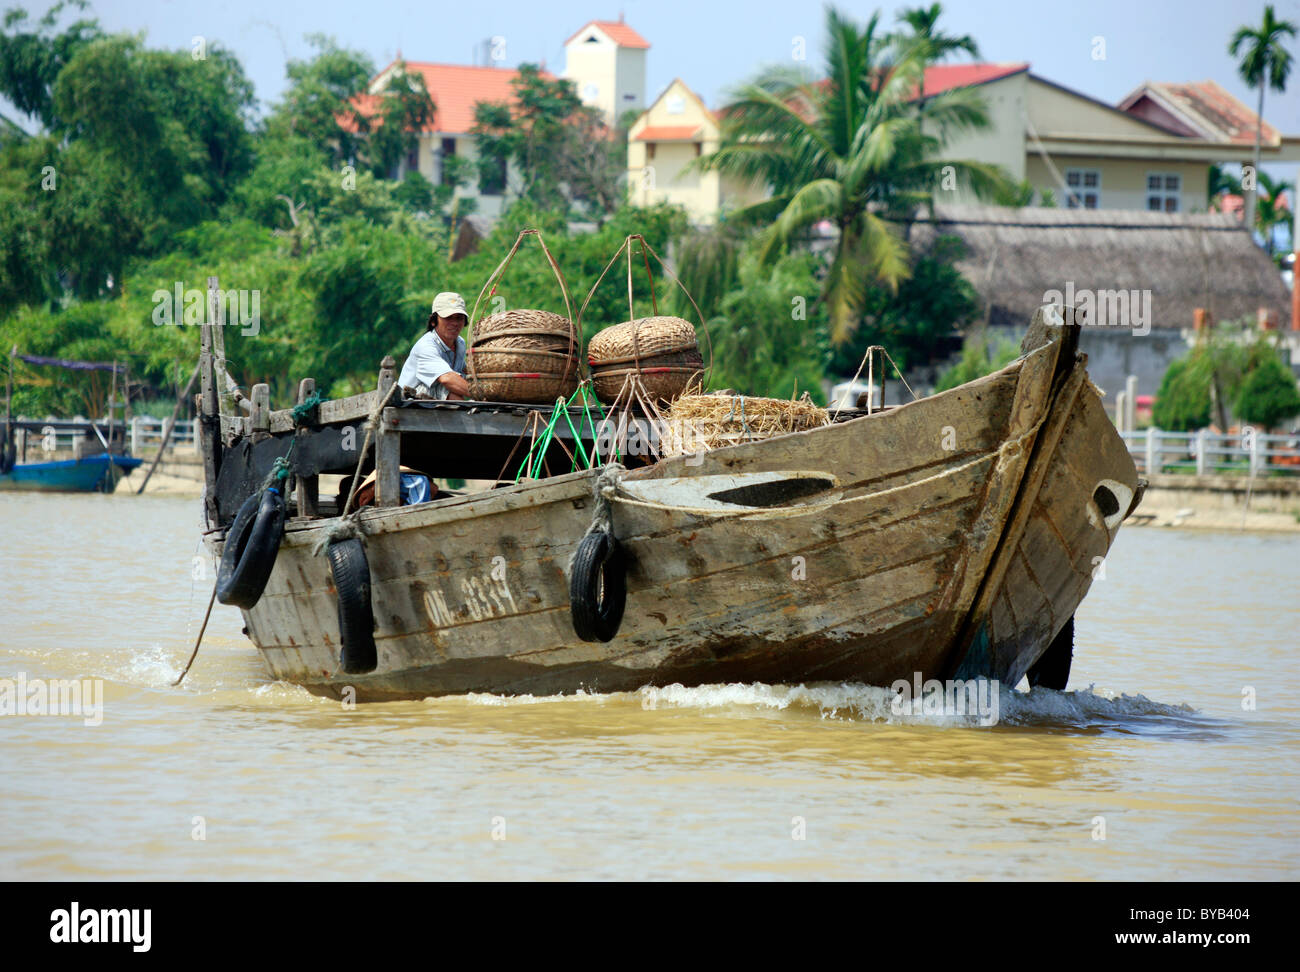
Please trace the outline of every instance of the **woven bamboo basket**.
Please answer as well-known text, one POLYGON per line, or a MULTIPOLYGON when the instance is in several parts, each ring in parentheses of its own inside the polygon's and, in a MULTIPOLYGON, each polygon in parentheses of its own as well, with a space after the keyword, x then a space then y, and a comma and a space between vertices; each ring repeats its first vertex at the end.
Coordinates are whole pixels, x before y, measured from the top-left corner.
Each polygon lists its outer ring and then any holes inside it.
POLYGON ((575 393, 581 378, 580 330, 574 323, 567 286, 559 267, 537 229, 526 229, 521 232, 507 255, 487 279, 471 312, 467 375, 472 397, 480 400, 546 404, 575 393), (535 235, 558 284, 565 309, 565 315, 534 309, 515 309, 476 320, 482 302, 495 295, 507 269, 525 239, 535 235))
POLYGON ((471 383, 471 398, 478 400, 530 404, 550 404, 560 397, 569 398, 576 392, 579 382, 577 372, 572 370, 567 377, 562 373, 522 373, 518 372, 502 373, 477 373, 471 383))
POLYGON ((643 359, 661 354, 697 349, 698 343, 694 326, 688 321, 681 318, 661 315, 636 319, 606 328, 593 336, 588 346, 588 358, 594 367, 643 359))
POLYGON ((703 375, 703 360, 698 350, 657 355, 641 361, 639 369, 635 364, 621 364, 600 368, 593 368, 591 372, 593 387, 598 399, 605 404, 612 404, 622 390, 628 375, 637 375, 646 394, 657 403, 672 402, 692 386, 701 383, 703 375))
POLYGON ((558 342, 561 348, 572 337, 576 338, 576 332, 568 318, 546 311, 531 309, 520 309, 507 311, 489 316, 474 325, 472 337, 472 346, 509 340, 514 347, 534 347, 541 349, 558 342))
POLYGON ((521 308, 489 316, 475 326, 468 352, 472 394, 476 399, 528 403, 550 403, 564 390, 566 395, 576 390, 580 369, 580 352, 576 331, 568 318, 546 311, 521 308))

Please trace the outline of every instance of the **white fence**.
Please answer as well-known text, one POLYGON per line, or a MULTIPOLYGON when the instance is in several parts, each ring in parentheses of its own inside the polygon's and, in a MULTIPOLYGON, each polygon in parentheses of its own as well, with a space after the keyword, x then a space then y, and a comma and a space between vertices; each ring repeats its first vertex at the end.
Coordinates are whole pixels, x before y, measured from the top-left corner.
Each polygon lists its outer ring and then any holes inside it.
POLYGON ((1191 433, 1170 432, 1154 428, 1121 433, 1140 470, 1146 473, 1187 471, 1200 475, 1261 475, 1278 473, 1300 477, 1300 435, 1266 435, 1248 427, 1237 434, 1217 434, 1204 429, 1191 433))
MULTIPOLYGON (((166 428, 171 422, 170 418, 164 420, 145 416, 134 416, 130 423, 130 445, 131 453, 136 456, 157 451, 166 435, 166 428)), ((197 433, 197 423, 192 420, 181 420, 176 422, 168 446, 169 451, 187 451, 197 453, 199 449, 199 441, 197 433)))

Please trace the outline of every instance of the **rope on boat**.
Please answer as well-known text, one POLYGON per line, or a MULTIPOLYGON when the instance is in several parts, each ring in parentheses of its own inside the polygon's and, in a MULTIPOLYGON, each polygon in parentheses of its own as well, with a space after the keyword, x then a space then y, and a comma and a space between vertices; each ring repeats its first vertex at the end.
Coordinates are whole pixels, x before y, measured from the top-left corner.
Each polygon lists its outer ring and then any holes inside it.
MULTIPOLYGON (((583 537, 598 533, 605 533, 613 537, 612 512, 612 503, 617 497, 618 485, 628 470, 618 462, 611 462, 604 467, 594 481, 592 490, 594 500, 592 520, 583 537)), ((573 563, 581 546, 579 542, 570 558, 569 572, 572 573, 573 563)))
POLYGON ((201 628, 191 655, 177 679, 172 683, 172 687, 179 686, 181 682, 186 676, 197 656, 216 598, 216 584, 213 589, 201 628))
POLYGON ((319 556, 327 550, 330 545, 350 539, 361 539, 365 536, 360 526, 358 516, 360 509, 348 516, 337 519, 317 540, 312 549, 313 556, 319 556))
MULTIPOLYGON (((929 484, 958 474, 986 462, 997 460, 995 471, 1002 474, 1013 461, 1021 455, 1023 442, 1037 432, 1046 420, 1046 414, 1020 435, 1003 443, 998 450, 975 458, 957 466, 914 481, 845 499, 829 500, 818 503, 767 509, 742 509, 736 511, 686 507, 633 498, 619 490, 621 475, 609 480, 615 493, 612 498, 623 504, 720 519, 733 518, 772 519, 807 515, 821 512, 838 505, 877 499, 929 484)), ((597 479, 597 488, 599 492, 610 467, 597 479)))
MULTIPOLYGON (((276 457, 271 471, 262 485, 262 489, 277 488, 294 473, 289 460, 296 445, 297 437, 294 437, 284 457, 276 457)), ((188 673, 198 654, 216 599, 218 585, 214 585, 213 591, 210 598, 201 628, 190 656, 178 678, 172 683, 172 687, 179 686, 188 673)), ((323 399, 318 392, 313 394, 291 410, 295 427, 300 426, 306 419, 311 411, 322 403, 323 399)))

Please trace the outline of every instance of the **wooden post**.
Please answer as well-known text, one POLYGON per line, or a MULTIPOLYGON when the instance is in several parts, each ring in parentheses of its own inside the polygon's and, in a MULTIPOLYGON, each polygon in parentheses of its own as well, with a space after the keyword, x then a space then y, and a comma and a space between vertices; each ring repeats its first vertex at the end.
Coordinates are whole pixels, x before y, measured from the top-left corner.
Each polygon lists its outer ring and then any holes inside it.
MULTIPOLYGON (((217 456, 221 435, 220 412, 214 363, 213 336, 215 325, 210 317, 201 325, 201 350, 199 368, 201 390, 197 404, 198 435, 203 459, 205 482, 204 505, 208 529, 215 529, 219 522, 215 494, 217 471, 217 456)), ((210 294, 215 287, 216 277, 209 277, 210 294)), ((210 314, 213 301, 209 299, 210 314)))
MULTIPOLYGON (((143 492, 149 480, 158 466, 167 447, 174 430, 181 407, 189 395, 194 383, 199 376, 201 369, 201 364, 192 373, 183 391, 178 398, 170 420, 165 428, 156 454, 140 486, 137 490, 137 495, 143 492)), ((133 420, 133 437, 135 424, 139 417, 133 420)))
MULTIPOLYGON (((381 413, 376 437, 376 507, 395 507, 400 505, 400 432, 387 428, 381 413)), ((378 385, 379 400, 383 401, 396 381, 395 360, 390 356, 386 356, 381 363, 378 385)))
MULTIPOLYGON (((318 515, 318 476, 298 477, 296 490, 298 516, 313 518, 318 515)), ((297 404, 301 405, 315 393, 315 382, 313 378, 303 378, 299 386, 297 404)), ((296 431, 298 438, 306 438, 313 433, 305 421, 296 431)), ((316 424, 314 418, 312 424, 316 424)))
POLYGON ((224 328, 227 321, 217 276, 210 276, 207 281, 207 298, 208 320, 213 324, 213 345, 216 389, 220 406, 220 414, 238 417, 238 408, 230 384, 224 340, 224 328))
POLYGON ((270 412, 269 385, 264 382, 253 385, 251 396, 252 410, 250 422, 251 428, 251 437, 254 442, 258 442, 270 437, 270 412))

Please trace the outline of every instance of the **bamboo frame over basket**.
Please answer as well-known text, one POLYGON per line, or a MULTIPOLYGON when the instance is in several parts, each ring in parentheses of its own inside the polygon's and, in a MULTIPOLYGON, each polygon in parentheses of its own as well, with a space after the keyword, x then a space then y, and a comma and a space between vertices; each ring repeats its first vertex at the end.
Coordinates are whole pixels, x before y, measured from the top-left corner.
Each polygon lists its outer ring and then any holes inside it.
POLYGON ((477 299, 470 317, 467 358, 467 376, 473 396, 482 400, 542 403, 552 402, 560 394, 572 394, 581 378, 582 369, 580 332, 575 325, 567 285, 555 259, 537 229, 526 229, 521 232, 507 255, 488 278, 477 299), (478 313, 485 296, 493 296, 510 263, 526 237, 535 235, 559 284, 566 311, 565 316, 532 309, 509 311, 477 321, 478 313))
POLYGON ((577 323, 579 329, 586 310, 599 285, 621 255, 627 254, 628 322, 601 330, 588 343, 588 365, 598 396, 607 403, 623 384, 623 379, 630 373, 642 378, 641 387, 660 401, 668 402, 685 393, 692 384, 705 385, 712 366, 711 336, 697 304, 680 280, 662 260, 641 234, 631 234, 625 238, 588 293, 579 311, 577 323), (653 274, 648 260, 653 257, 686 297, 700 322, 698 329, 683 319, 659 314, 653 274), (639 241, 642 259, 650 289, 652 317, 636 318, 633 292, 632 241, 639 241), (703 330, 708 347, 708 363, 689 374, 675 363, 650 363, 649 359, 698 349, 698 331, 703 330), (673 323, 680 322, 690 328, 689 340, 684 330, 673 323), (618 331, 603 342, 599 339, 609 331, 618 331), (632 367, 609 368, 610 365, 628 365, 632 367), (598 380, 607 373, 610 381, 598 380), (608 352, 602 345, 609 343, 608 352))

